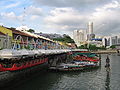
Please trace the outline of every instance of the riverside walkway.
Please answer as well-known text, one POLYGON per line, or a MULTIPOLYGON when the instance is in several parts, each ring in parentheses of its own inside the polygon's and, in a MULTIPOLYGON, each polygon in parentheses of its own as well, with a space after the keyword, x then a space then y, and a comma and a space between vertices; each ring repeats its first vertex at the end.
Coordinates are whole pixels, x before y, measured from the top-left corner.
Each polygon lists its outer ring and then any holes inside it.
POLYGON ((98 51, 91 51, 91 53, 102 54, 108 54, 117 53, 117 50, 100 50, 98 51))

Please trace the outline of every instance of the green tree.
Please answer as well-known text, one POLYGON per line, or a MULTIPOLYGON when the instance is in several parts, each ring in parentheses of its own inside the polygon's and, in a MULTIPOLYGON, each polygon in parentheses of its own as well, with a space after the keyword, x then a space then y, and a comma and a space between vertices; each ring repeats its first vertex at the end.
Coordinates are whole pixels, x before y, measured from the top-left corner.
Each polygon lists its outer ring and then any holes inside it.
POLYGON ((98 46, 97 48, 96 45, 91 45, 90 43, 89 48, 89 50, 98 50, 98 46))
POLYGON ((68 35, 64 34, 62 38, 55 38, 52 40, 59 41, 66 43, 75 43, 73 39, 70 39, 72 38, 68 35))
POLYGON ((111 45, 113 46, 110 46, 110 48, 115 49, 115 45, 111 45))
POLYGON ((28 32, 34 33, 35 31, 36 30, 30 29, 29 28, 28 32))
POLYGON ((87 49, 87 44, 83 45, 82 45, 77 48, 81 49, 87 49))

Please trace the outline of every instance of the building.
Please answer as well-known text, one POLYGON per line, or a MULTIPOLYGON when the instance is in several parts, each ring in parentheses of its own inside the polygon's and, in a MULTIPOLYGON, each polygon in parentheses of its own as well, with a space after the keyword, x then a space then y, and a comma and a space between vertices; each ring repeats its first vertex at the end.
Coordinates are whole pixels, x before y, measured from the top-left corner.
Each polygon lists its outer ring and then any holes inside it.
POLYGON ((117 43, 117 36, 113 36, 112 38, 111 36, 111 43, 112 45, 116 45, 117 43))
POLYGON ((72 45, 63 45, 59 42, 54 41, 48 38, 38 35, 34 33, 27 32, 27 30, 23 29, 25 30, 17 30, 14 28, 9 28, 1 26, 0 27, 0 49, 18 49, 16 50, 23 49, 28 49, 32 50, 33 49, 65 49, 76 48, 72 45))
POLYGON ((102 38, 102 42, 104 47, 105 47, 109 46, 107 44, 107 40, 104 36, 104 38, 102 38))
POLYGON ((4 33, 0 32, 0 49, 6 48, 6 43, 5 45, 6 41, 6 35, 4 33))
POLYGON ((89 22, 88 25, 87 36, 87 40, 91 41, 91 39, 95 38, 95 34, 93 32, 93 22, 89 22))
POLYGON ((0 26, 0 45, 1 43, 0 48, 11 48, 12 44, 12 31, 6 28, 7 27, 0 26))
POLYGON ((87 37, 86 30, 74 30, 73 34, 73 38, 77 46, 83 45, 84 43, 87 39, 87 37))
POLYGON ((89 41, 89 44, 94 45, 97 47, 102 47, 103 45, 102 41, 89 41))
POLYGON ((88 32, 89 34, 93 34, 93 22, 89 22, 88 25, 88 32))

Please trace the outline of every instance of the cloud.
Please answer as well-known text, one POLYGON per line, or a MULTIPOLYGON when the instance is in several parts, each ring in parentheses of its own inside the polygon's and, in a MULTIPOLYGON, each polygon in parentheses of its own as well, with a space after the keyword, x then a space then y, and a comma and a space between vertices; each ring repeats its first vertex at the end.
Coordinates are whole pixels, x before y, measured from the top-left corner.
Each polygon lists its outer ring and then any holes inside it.
POLYGON ((25 9, 25 14, 24 11, 22 11, 24 12, 18 15, 16 13, 18 12, 14 13, 16 12, 4 12, 0 14, 2 17, 2 18, 11 20, 15 20, 22 21, 24 19, 28 19, 29 16, 29 20, 35 20, 39 18, 39 16, 43 15, 42 9, 40 8, 35 7, 33 6, 29 6, 29 7, 25 9))
POLYGON ((120 10, 120 3, 116 1, 114 1, 110 3, 105 5, 102 7, 96 8, 96 10, 93 14, 92 12, 91 20, 95 23, 94 30, 95 28, 95 33, 105 35, 109 35, 113 33, 120 33, 120 25, 119 27, 120 23, 120 19, 119 21, 120 12, 119 14, 120 10))
POLYGON ((23 16, 22 15, 18 16, 13 12, 10 12, 6 13, 1 13, 0 17, 1 15, 3 19, 10 20, 16 20, 14 21, 19 20, 21 21, 23 18, 23 16))
POLYGON ((11 19, 17 19, 17 18, 14 12, 10 12, 8 13, 1 13, 1 15, 3 18, 7 18, 8 20, 8 18, 11 19))
POLYGON ((57 8, 51 11, 49 16, 47 16, 44 20, 46 21, 44 22, 48 24, 47 25, 50 29, 50 27, 54 29, 69 30, 67 31, 77 29, 81 27, 84 27, 84 25, 87 21, 85 20, 88 20, 88 16, 82 15, 83 14, 78 11, 72 8, 57 8))
POLYGON ((86 6, 86 9, 88 7, 89 8, 93 6, 95 6, 102 5, 111 1, 112 0, 33 0, 34 2, 40 5, 43 5, 51 7, 78 7, 76 8, 80 7, 78 8, 85 6, 86 6))
POLYGON ((80 10, 75 8, 56 8, 50 11, 50 15, 49 15, 44 19, 46 27, 54 31, 54 32, 63 33, 69 33, 76 29, 87 29, 87 24, 89 21, 93 21, 94 25, 94 31, 96 34, 103 35, 110 35, 112 33, 119 32, 120 34, 120 22, 119 18, 120 14, 119 11, 120 13, 120 3, 117 1, 113 1, 111 2, 106 4, 102 6, 95 8, 94 9, 91 13, 88 12, 84 13, 80 10))
POLYGON ((40 29, 46 31, 44 32, 57 33, 71 33, 76 29, 87 29, 87 24, 89 21, 93 21, 94 25, 94 32, 97 34, 106 35, 110 35, 110 33, 120 33, 120 18, 119 20, 120 12, 120 4, 119 0, 32 0, 22 0, 18 2, 17 0, 14 1, 14 0, 7 1, 3 0, 4 3, 2 5, 0 1, 0 7, 2 8, 0 16, 1 21, 5 24, 14 25, 19 25, 21 20, 25 19, 25 23, 33 28, 37 29, 35 25, 38 24, 40 24, 36 26, 39 26, 40 29), (24 9, 20 9, 26 7, 26 15, 23 15, 23 10, 24 9), (18 7, 13 9, 12 7, 18 7), (34 1, 36 3, 33 3, 33 2, 34 1), (7 8, 7 9, 5 8, 6 6, 7 8), (37 2, 37 7, 36 4, 37 2), (18 5, 19 7, 16 6, 18 5))
POLYGON ((15 2, 17 3, 10 4, 4 7, 7 8, 12 8, 17 6, 20 5, 20 2, 15 2))
POLYGON ((40 18, 39 17, 38 15, 33 15, 30 17, 30 21, 31 19, 32 21, 40 18))
POLYGON ((42 15, 42 9, 37 7, 31 6, 30 6, 27 8, 26 9, 27 14, 36 15, 42 15))

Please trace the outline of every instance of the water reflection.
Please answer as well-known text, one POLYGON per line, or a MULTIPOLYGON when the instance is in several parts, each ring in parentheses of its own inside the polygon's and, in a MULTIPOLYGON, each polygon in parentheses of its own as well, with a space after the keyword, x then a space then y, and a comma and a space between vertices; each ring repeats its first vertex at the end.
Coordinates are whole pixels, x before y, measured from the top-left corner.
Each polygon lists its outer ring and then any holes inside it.
POLYGON ((106 68, 106 77, 105 86, 105 90, 110 90, 110 72, 111 71, 107 70, 109 68, 106 68))

